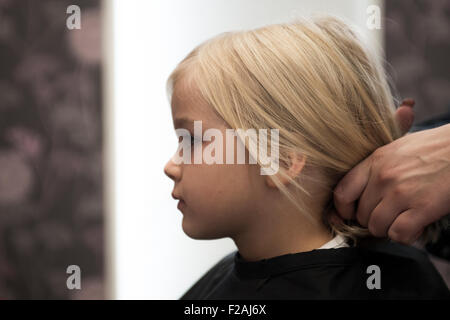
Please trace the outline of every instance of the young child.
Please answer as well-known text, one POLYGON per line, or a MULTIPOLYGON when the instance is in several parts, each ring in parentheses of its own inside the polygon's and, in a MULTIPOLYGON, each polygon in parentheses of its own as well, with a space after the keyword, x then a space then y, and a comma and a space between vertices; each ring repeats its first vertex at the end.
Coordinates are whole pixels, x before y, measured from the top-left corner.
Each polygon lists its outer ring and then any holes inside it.
POLYGON ((174 124, 182 139, 191 139, 190 150, 178 148, 175 156, 184 158, 182 162, 173 157, 166 165, 164 171, 175 183, 172 196, 180 201, 178 207, 183 215, 182 228, 189 237, 196 239, 213 239, 231 237, 238 249, 222 259, 183 295, 180 299, 314 299, 359 298, 448 298, 449 292, 444 282, 422 251, 383 239, 370 238, 367 230, 355 224, 333 222, 328 216, 333 204, 332 189, 343 175, 377 148, 401 136, 393 117, 394 102, 380 65, 363 47, 353 31, 339 19, 327 16, 308 21, 272 25, 252 30, 223 33, 197 46, 177 67, 169 77, 168 86, 174 124), (274 174, 261 174, 261 168, 266 166, 250 146, 251 139, 239 138, 245 147, 246 163, 237 162, 237 146, 229 147, 225 141, 226 129, 275 129, 279 130, 278 141, 267 138, 270 150, 278 150, 279 170, 274 174), (194 162, 195 154, 202 156, 213 143, 217 153, 235 160, 231 163, 194 162), (206 129, 215 129, 215 139, 202 137, 206 129), (195 131, 195 121, 201 121, 202 132, 195 131), (257 163, 250 163, 249 158, 257 159, 257 163))

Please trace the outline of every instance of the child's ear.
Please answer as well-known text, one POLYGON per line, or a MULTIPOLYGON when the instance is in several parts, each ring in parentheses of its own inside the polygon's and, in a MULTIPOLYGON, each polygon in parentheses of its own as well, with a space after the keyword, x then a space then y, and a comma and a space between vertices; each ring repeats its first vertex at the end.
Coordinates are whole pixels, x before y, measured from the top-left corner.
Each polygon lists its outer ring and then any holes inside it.
MULTIPOLYGON (((299 176, 301 172, 305 166, 306 162, 306 157, 307 156, 292 152, 289 155, 289 162, 287 165, 288 167, 286 171, 287 177, 284 176, 279 173, 276 174, 281 182, 286 186, 289 182, 288 176, 289 178, 294 179, 299 176)), ((269 175, 265 175, 266 183, 269 187, 277 188, 275 184, 269 175)))

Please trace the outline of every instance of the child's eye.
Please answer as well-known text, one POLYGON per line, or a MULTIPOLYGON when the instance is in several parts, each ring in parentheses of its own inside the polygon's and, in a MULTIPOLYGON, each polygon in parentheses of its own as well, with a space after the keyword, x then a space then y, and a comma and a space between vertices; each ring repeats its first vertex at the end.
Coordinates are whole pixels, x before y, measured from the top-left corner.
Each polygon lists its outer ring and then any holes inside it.
POLYGON ((201 138, 194 137, 196 136, 191 136, 191 146, 194 146, 195 141, 200 142, 201 144, 202 140, 201 138))
POLYGON ((190 139, 190 145, 193 146, 194 146, 195 141, 201 141, 195 137, 196 136, 190 135, 188 136, 179 136, 178 142, 180 143, 185 140, 189 140, 187 139, 190 138, 189 141, 190 139))

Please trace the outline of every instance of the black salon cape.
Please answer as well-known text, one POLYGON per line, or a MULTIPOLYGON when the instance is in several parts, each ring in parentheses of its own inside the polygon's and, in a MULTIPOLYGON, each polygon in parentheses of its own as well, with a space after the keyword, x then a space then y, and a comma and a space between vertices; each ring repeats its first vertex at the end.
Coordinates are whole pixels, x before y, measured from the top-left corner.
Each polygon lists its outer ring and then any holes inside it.
MULTIPOLYGON (((292 254, 288 254, 254 262, 244 261, 238 251, 231 252, 216 264, 193 285, 180 299, 185 300, 234 299, 280 299, 284 300, 295 299, 450 299, 450 292, 445 283, 424 252, 418 249, 389 241, 365 240, 355 247, 347 247, 332 249, 321 249, 292 254), (374 271, 366 269, 373 264, 379 267, 380 289, 368 289, 367 279, 372 276, 374 271)), ((368 281, 373 284, 372 278, 368 281)))

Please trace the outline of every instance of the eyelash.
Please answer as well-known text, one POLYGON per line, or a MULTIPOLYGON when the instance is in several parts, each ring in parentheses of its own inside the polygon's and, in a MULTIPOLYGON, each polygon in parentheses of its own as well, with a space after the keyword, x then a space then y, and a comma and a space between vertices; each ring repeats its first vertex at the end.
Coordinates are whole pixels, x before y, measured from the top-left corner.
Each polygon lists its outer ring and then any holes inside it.
MULTIPOLYGON (((196 136, 190 135, 190 145, 193 146, 194 146, 195 139, 196 140, 198 140, 194 137, 196 136)), ((187 136, 185 136, 181 136, 178 138, 185 137, 187 136)), ((179 138, 179 144, 181 142, 179 138)))

